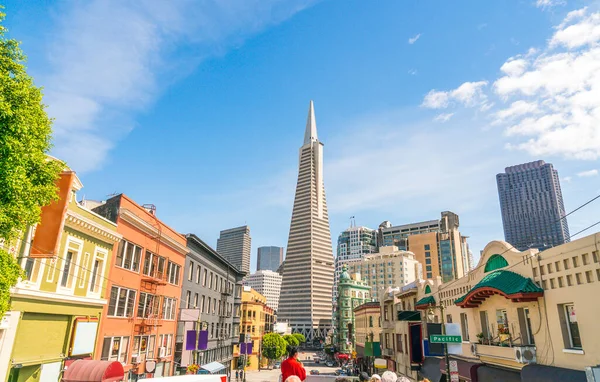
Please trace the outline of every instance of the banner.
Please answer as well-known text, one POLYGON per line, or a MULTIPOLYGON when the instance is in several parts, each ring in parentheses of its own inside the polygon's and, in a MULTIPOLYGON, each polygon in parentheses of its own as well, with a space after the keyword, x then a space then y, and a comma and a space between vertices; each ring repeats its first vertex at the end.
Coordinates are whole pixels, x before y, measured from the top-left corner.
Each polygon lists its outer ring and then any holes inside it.
POLYGON ((197 336, 197 334, 195 330, 190 330, 186 331, 186 339, 185 350, 196 350, 197 336))
POLYGON ((203 332, 202 330, 199 332, 198 345, 197 349, 200 350, 206 350, 208 347, 208 330, 204 330, 203 332))

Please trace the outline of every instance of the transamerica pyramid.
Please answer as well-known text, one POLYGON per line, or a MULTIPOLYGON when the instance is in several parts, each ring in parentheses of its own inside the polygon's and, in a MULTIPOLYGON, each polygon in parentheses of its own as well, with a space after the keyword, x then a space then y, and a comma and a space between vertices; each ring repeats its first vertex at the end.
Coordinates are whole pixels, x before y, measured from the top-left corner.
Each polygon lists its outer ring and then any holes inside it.
POLYGON ((318 140, 313 101, 310 101, 303 146, 299 149, 299 171, 290 228, 282 282, 278 314, 278 322, 288 322, 293 331, 304 334, 308 341, 320 338, 325 339, 331 326, 332 314, 332 292, 334 269, 334 264, 328 215, 323 179, 323 144, 318 140))

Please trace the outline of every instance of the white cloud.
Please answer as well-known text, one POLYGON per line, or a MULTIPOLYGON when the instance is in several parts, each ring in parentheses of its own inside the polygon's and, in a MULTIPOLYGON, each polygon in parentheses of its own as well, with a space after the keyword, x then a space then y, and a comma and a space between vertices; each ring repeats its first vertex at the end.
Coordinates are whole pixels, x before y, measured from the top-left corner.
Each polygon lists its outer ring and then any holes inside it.
POLYGON ((455 113, 444 113, 437 115, 432 121, 444 123, 450 120, 454 114, 455 113))
POLYGON ((524 151, 535 157, 551 155, 557 155, 572 159, 593 160, 600 158, 600 82, 600 12, 589 14, 586 8, 570 12, 554 30, 546 48, 542 50, 531 48, 523 55, 509 58, 500 68, 502 75, 494 81, 489 90, 484 86, 485 81, 467 82, 452 91, 431 90, 425 97, 421 106, 436 109, 443 109, 451 107, 481 105, 478 112, 486 113, 492 125, 504 127, 504 134, 508 141, 505 145, 506 149, 524 151), (493 109, 490 104, 500 104, 493 109))
POLYGON ((539 8, 549 8, 565 4, 565 0, 536 0, 536 6, 539 8))
POLYGON ((590 177, 597 176, 599 173, 597 169, 593 169, 591 170, 585 171, 577 173, 577 176, 580 177, 590 177))
POLYGON ((468 107, 478 106, 486 103, 487 97, 483 92, 483 87, 487 86, 487 81, 479 81, 477 82, 465 82, 456 89, 449 91, 442 91, 432 90, 425 96, 421 106, 426 108, 437 109, 447 108, 452 103, 458 103, 468 107))
POLYGON ((193 2, 185 0, 170 0, 168 7, 159 1, 127 2, 115 0, 95 0, 84 2, 69 2, 57 13, 52 42, 47 48, 48 62, 42 65, 40 80, 45 89, 45 101, 49 106, 49 114, 55 118, 54 130, 55 146, 53 153, 81 172, 89 171, 99 167, 114 144, 134 127, 133 117, 150 106, 163 88, 169 84, 158 79, 167 78, 172 82, 186 75, 203 59, 241 42, 248 36, 285 19, 309 5, 309 0, 286 2, 256 0, 248 1, 193 2), (190 45, 196 46, 193 55, 174 54, 176 49, 190 45))
POLYGON ((567 183, 571 183, 572 179, 572 177, 568 176, 566 178, 565 176, 562 180, 562 181, 567 183))
POLYGON ((421 34, 420 33, 416 35, 415 36, 408 39, 408 43, 412 45, 413 44, 420 38, 421 34))
POLYGON ((416 69, 410 69, 408 72, 408 74, 413 75, 413 76, 417 74, 418 73, 416 69))

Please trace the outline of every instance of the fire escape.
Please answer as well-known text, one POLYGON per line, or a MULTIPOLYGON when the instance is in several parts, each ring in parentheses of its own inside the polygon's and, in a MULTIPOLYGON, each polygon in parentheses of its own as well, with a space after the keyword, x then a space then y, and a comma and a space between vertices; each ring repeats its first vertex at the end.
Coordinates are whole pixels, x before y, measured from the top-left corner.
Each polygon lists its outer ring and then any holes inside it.
POLYGON ((224 349, 223 348, 227 339, 230 337, 230 333, 227 332, 226 327, 226 318, 228 317, 229 313, 227 309, 227 298, 231 296, 231 291, 229 285, 229 267, 227 267, 227 276, 220 294, 220 303, 221 309, 219 313, 218 327, 220 328, 219 330, 217 342, 217 350, 218 348, 220 353, 219 356, 221 361, 225 358, 229 352, 227 350, 223 354, 224 349))

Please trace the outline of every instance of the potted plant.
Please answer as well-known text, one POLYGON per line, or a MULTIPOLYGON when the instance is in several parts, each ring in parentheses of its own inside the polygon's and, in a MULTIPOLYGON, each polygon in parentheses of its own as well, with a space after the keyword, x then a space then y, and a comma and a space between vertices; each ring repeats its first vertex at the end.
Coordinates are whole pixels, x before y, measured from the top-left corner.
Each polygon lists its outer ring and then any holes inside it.
POLYGON ((191 364, 187 366, 187 374, 198 374, 200 367, 198 364, 191 364))
POLYGON ((478 339, 479 344, 483 344, 484 336, 483 332, 481 332, 476 335, 476 336, 478 339))

